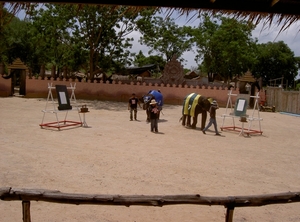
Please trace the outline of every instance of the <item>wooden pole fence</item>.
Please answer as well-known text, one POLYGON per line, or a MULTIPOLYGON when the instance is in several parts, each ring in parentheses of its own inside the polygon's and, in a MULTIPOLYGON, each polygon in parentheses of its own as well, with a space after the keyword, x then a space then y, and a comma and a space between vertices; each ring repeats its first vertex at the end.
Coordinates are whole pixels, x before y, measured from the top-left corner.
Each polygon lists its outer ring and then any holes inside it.
POLYGON ((170 195, 113 195, 91 194, 83 194, 65 193, 55 190, 31 189, 19 189, 8 187, 4 187, 0 189, 0 199, 4 201, 22 201, 23 218, 23 222, 31 222, 30 215, 30 201, 40 201, 64 204, 73 204, 78 205, 82 204, 97 205, 122 205, 128 207, 133 205, 148 206, 156 206, 161 207, 167 205, 192 204, 195 205, 206 205, 210 206, 215 205, 222 205, 227 209, 226 213, 225 222, 233 222, 233 212, 235 207, 256 207, 274 204, 282 204, 300 202, 300 192, 290 192, 270 194, 246 196, 238 196, 218 197, 202 196, 198 194, 170 195))

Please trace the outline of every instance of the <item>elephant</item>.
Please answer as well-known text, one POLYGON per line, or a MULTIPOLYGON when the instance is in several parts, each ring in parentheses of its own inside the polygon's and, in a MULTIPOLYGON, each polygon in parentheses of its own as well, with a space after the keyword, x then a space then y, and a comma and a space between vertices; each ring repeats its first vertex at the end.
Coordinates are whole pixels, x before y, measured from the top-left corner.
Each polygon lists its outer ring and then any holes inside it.
POLYGON ((185 126, 190 127, 194 129, 196 128, 198 116, 200 114, 202 114, 201 129, 201 130, 205 128, 206 121, 207 117, 207 112, 209 111, 213 98, 209 97, 208 98, 200 95, 196 93, 191 93, 185 97, 183 103, 182 116, 180 120, 182 120, 182 125, 185 126), (191 119, 193 116, 193 122, 191 125, 191 119))
MULTIPOLYGON (((140 100, 143 104, 143 110, 146 110, 147 119, 145 120, 148 122, 150 122, 150 117, 148 109, 151 101, 153 99, 155 99, 157 103, 159 109, 161 112, 163 105, 163 96, 159 90, 150 90, 147 94, 143 96, 140 100)), ((160 111, 159 113, 158 120, 160 116, 160 111)))

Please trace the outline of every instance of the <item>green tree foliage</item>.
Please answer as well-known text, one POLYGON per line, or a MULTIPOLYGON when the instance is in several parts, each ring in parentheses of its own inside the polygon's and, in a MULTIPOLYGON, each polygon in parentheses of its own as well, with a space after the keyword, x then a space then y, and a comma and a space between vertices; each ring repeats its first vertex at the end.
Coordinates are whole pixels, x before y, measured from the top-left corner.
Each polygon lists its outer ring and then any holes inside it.
MULTIPOLYGON (((95 74, 100 70, 106 72, 118 72, 133 62, 139 66, 150 64, 157 64, 161 70, 165 67, 165 62, 171 60, 173 56, 181 56, 185 51, 190 50, 194 42, 197 50, 196 62, 200 63, 201 71, 210 74, 217 74, 222 77, 224 81, 229 81, 237 75, 242 75, 249 69, 257 78, 262 77, 266 85, 270 79, 284 77, 291 87, 299 69, 299 59, 295 58, 291 50, 282 42, 257 45, 257 41, 250 38, 254 25, 232 19, 219 16, 211 18, 206 15, 196 29, 188 26, 180 27, 170 18, 164 19, 158 16, 153 16, 156 11, 151 9, 146 9, 138 13, 131 11, 126 7, 120 6, 105 6, 83 5, 81 11, 74 5, 64 5, 46 4, 42 7, 34 8, 29 12, 29 19, 22 21, 10 17, 15 15, 0 7, 0 46, 1 61, 12 62, 17 56, 33 69, 34 74, 38 73, 40 67, 50 64, 58 67, 58 75, 63 67, 73 71, 88 71, 95 74), (139 42, 150 47, 150 54, 158 51, 158 55, 144 56, 142 52, 135 56, 130 51, 133 39, 127 36, 135 30, 140 30, 143 35, 139 42)), ((94 74, 89 78, 93 80, 94 74)))
POLYGON ((263 81, 263 85, 269 85, 270 80, 279 78, 283 77, 285 85, 287 80, 288 84, 287 88, 288 87, 293 87, 294 81, 298 73, 299 65, 299 60, 295 57, 293 52, 291 50, 282 40, 278 42, 269 42, 265 44, 258 44, 257 46, 258 48, 257 59, 252 71, 257 78, 261 77, 263 81))
POLYGON ((7 55, 9 48, 9 44, 8 39, 10 32, 9 34, 9 30, 6 29, 14 17, 14 14, 8 11, 5 7, 5 2, 0 2, 0 74, 3 74, 4 72, 4 62, 8 62, 8 55, 7 55))
MULTIPOLYGON (((76 21, 73 34, 74 40, 83 44, 82 46, 83 50, 87 50, 89 54, 89 72, 92 73, 97 72, 98 66, 103 70, 113 69, 117 72, 123 67, 131 64, 131 54, 129 50, 132 46, 131 42, 134 39, 126 37, 135 30, 135 24, 140 15, 127 9, 129 7, 102 6, 94 6, 86 5, 75 15, 76 21)), ((93 79, 94 74, 91 74, 90 79, 93 79)))
POLYGON ((191 27, 186 26, 181 27, 177 25, 173 19, 169 17, 165 18, 158 16, 151 16, 153 17, 148 17, 139 20, 137 24, 138 28, 142 35, 140 38, 139 42, 146 45, 150 48, 149 53, 150 54, 157 52, 159 56, 165 58, 167 62, 171 60, 175 55, 179 60, 184 61, 184 59, 180 58, 184 52, 191 50, 192 45, 190 40, 191 36, 189 35, 191 27))
POLYGON ((137 66, 142 66, 151 64, 155 64, 158 68, 160 72, 161 71, 163 70, 166 63, 161 56, 156 55, 154 56, 150 56, 146 57, 142 52, 143 51, 138 51, 140 52, 136 55, 135 56, 133 64, 137 66))
POLYGON ((76 45, 73 45, 71 41, 70 28, 71 30, 75 21, 73 17, 70 13, 70 9, 73 6, 67 5, 44 4, 44 6, 35 10, 31 12, 31 16, 30 19, 32 22, 33 29, 32 30, 35 35, 31 38, 36 47, 36 53, 39 58, 38 64, 43 65, 47 63, 51 63, 55 68, 55 71, 57 66, 57 74, 53 77, 58 77, 63 67, 71 65, 76 51, 76 45))
POLYGON ((27 63, 34 52, 31 44, 30 46, 30 27, 28 23, 24 21, 22 21, 16 16, 21 10, 32 6, 28 3, 21 3, 17 5, 13 6, 9 6, 9 3, 0 3, 0 62, 1 65, 1 61, 6 63, 12 63, 18 56, 22 61, 27 63), (3 8, 5 5, 9 9, 3 8))
POLYGON ((211 75, 214 74, 218 74, 225 82, 229 82, 233 77, 243 75, 247 70, 251 68, 251 64, 255 61, 255 40, 251 39, 251 32, 254 28, 253 24, 249 24, 242 21, 241 22, 231 18, 222 17, 218 16, 211 18, 205 14, 202 24, 201 22, 198 27, 193 30, 194 40, 196 44, 198 54, 196 57, 195 61, 200 62, 202 71, 206 72, 211 75))
POLYGON ((156 77, 160 76, 164 68, 166 63, 162 57, 157 55, 152 56, 152 55, 147 57, 141 52, 143 51, 139 51, 139 52, 134 58, 134 62, 133 62, 135 66, 139 66, 139 67, 147 65, 154 64, 156 65, 154 69, 149 71, 153 72, 152 73, 154 77, 156 77))
POLYGON ((9 59, 9 63, 13 62, 15 58, 20 58, 22 61, 26 63, 30 61, 30 56, 31 58, 32 53, 34 53, 32 46, 30 43, 30 27, 29 23, 20 20, 19 18, 15 17, 10 23, 7 28, 6 30, 9 34, 6 40, 9 47, 8 49, 7 55, 9 59))
MULTIPOLYGON (((37 32, 36 38, 40 42, 36 42, 39 47, 41 53, 46 52, 45 56, 40 56, 44 62, 51 63, 59 68, 68 67, 71 71, 85 70, 89 75, 89 79, 93 81, 95 74, 101 71, 107 71, 110 69, 119 70, 126 65, 131 64, 131 55, 129 50, 132 45, 130 42, 134 39, 127 37, 129 33, 133 32, 135 28, 135 21, 139 18, 139 14, 129 10, 128 7, 117 6, 91 5, 83 5, 80 9, 75 5, 45 4, 45 6, 31 13, 31 18, 33 26, 37 32)), ((151 14, 151 10, 144 9, 147 11, 151 14)))

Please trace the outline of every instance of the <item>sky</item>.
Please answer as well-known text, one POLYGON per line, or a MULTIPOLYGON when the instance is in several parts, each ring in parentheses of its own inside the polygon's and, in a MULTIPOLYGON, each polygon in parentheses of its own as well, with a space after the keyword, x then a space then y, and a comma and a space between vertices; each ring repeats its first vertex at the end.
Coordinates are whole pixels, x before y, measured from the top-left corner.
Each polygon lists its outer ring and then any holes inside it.
MULTIPOLYGON (((257 38, 259 43, 275 42, 282 41, 293 51, 295 56, 300 56, 300 21, 290 26, 286 31, 280 32, 281 27, 276 23, 272 23, 271 26, 263 27, 263 24, 259 24, 253 32, 251 38, 257 38)), ((145 46, 138 43, 138 39, 139 39, 141 35, 138 31, 131 34, 131 35, 135 40, 131 51, 137 53, 141 50, 145 56, 148 56, 149 49, 145 46)), ((197 66, 196 62, 194 61, 195 53, 191 51, 184 53, 183 58, 187 60, 185 63, 183 63, 184 68, 190 69, 197 66)), ((199 22, 195 19, 190 21, 184 16, 178 17, 175 20, 176 24, 180 25, 197 26, 199 22)))

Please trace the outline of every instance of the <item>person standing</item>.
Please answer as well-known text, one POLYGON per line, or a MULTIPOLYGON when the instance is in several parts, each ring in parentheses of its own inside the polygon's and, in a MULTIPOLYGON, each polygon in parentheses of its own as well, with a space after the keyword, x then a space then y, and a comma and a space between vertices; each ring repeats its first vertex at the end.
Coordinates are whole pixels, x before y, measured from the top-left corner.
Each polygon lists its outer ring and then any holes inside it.
POLYGON ((157 103, 155 99, 152 99, 150 103, 150 105, 148 109, 149 109, 150 119, 150 125, 151 129, 150 127, 151 132, 154 132, 154 130, 157 134, 158 130, 158 122, 159 112, 160 112, 158 108, 157 103))
POLYGON ((206 134, 205 130, 206 131, 213 123, 215 131, 216 135, 220 136, 221 134, 218 132, 216 118, 216 110, 219 108, 217 103, 214 99, 209 110, 210 115, 210 119, 209 122, 206 127, 202 130, 203 134, 206 134))
POLYGON ((136 96, 135 93, 132 93, 132 95, 129 100, 128 105, 128 109, 130 112, 130 121, 134 120, 133 119, 133 116, 136 121, 137 119, 137 106, 138 104, 140 108, 142 108, 140 104, 140 102, 136 96))

